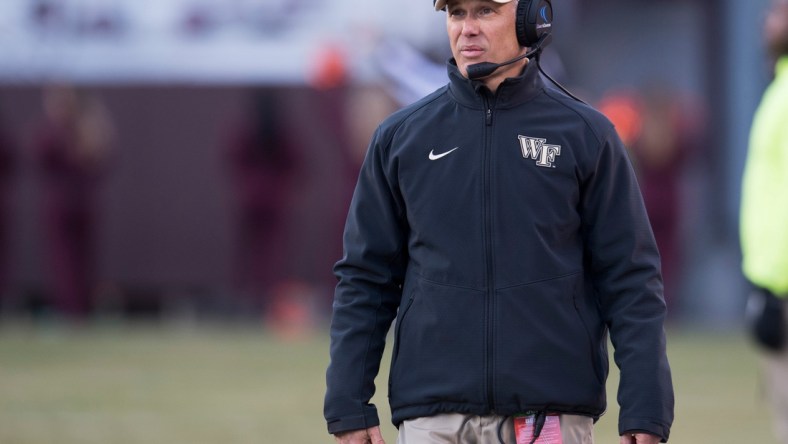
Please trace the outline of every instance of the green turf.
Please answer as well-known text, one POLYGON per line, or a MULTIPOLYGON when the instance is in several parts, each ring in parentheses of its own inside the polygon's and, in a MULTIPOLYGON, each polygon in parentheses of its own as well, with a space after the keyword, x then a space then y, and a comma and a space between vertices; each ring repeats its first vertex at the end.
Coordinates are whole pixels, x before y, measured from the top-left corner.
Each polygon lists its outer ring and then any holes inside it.
MULTIPOLYGON (((315 335, 300 341, 282 342, 258 329, 97 326, 76 330, 24 326, 0 327, 0 443, 29 444, 143 444, 258 443, 306 444, 334 442, 326 433, 322 415, 322 401, 328 342, 324 335, 315 335)), ((767 407, 759 391, 757 358, 750 345, 737 334, 718 335, 673 331, 669 337, 669 352, 677 395, 676 418, 671 443, 772 443, 767 407)), ((596 443, 616 443, 615 370, 610 379, 610 410, 596 426, 596 443)), ((384 435, 389 444, 394 444, 396 432, 384 418, 384 435)), ((388 416, 384 392, 374 399, 383 415, 388 416)), ((378 379, 378 387, 386 387, 383 379, 378 379)))

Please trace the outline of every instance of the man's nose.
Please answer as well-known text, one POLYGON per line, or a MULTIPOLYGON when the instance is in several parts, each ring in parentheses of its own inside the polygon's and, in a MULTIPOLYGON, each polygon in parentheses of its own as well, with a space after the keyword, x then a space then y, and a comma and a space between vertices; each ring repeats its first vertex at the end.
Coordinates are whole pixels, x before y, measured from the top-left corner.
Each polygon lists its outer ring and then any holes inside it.
POLYGON ((478 20, 473 17, 468 17, 463 21, 462 34, 467 36, 468 35, 475 35, 479 33, 479 27, 478 20))

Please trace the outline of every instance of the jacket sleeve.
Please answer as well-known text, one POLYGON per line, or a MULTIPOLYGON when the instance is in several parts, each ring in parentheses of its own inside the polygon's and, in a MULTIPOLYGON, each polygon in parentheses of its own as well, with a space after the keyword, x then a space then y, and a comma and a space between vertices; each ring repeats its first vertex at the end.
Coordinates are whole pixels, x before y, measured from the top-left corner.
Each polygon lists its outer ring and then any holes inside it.
POLYGON ((617 401, 620 405, 619 432, 644 431, 660 436, 664 443, 668 439, 673 417, 674 400, 671 375, 666 353, 664 322, 666 311, 660 267, 660 258, 635 175, 623 144, 612 128, 603 140, 589 174, 585 177, 581 205, 586 254, 602 316, 609 329, 614 350, 614 358, 621 375, 617 401))
POLYGON ((380 134, 379 130, 374 137, 361 170, 349 211, 343 238, 344 255, 334 268, 338 281, 335 293, 330 331, 330 361, 326 375, 327 387, 324 405, 324 414, 330 434, 380 425, 377 410, 370 400, 375 391, 374 379, 378 373, 386 336, 399 306, 406 259, 407 232, 404 207, 396 185, 395 165, 386 157, 385 149, 379 144, 380 134))

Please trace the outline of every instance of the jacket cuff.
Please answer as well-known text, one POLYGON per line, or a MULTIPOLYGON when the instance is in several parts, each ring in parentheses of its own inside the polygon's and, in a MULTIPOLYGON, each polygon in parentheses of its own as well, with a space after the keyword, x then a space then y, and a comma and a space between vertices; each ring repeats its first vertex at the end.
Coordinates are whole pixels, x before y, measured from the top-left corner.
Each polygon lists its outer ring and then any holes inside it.
POLYGON ((329 420, 327 423, 328 433, 333 435, 338 433, 356 430, 368 429, 368 428, 381 425, 380 423, 377 411, 374 407, 370 408, 368 407, 363 415, 354 416, 350 416, 329 420))
POLYGON ((670 427, 657 421, 647 419, 635 418, 621 418, 619 422, 619 435, 622 436, 628 433, 645 432, 660 437, 663 443, 668 441, 670 431, 670 427))

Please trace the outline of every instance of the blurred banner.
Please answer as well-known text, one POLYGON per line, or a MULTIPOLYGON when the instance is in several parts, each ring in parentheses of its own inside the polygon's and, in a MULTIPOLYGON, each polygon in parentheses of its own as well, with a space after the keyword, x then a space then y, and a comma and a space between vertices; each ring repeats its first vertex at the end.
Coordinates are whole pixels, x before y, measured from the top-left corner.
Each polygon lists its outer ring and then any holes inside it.
POLYGON ((361 78, 365 76, 365 56, 380 36, 395 36, 407 29, 407 39, 418 46, 444 45, 443 26, 432 26, 424 22, 444 19, 419 0, 401 0, 396 2, 340 0, 3 0, 0 4, 0 83, 37 83, 55 80, 85 83, 193 82, 297 84, 307 82, 315 61, 329 48, 346 48, 353 44, 353 56, 346 62, 361 78))

